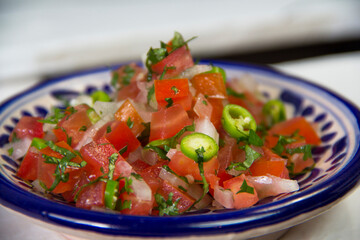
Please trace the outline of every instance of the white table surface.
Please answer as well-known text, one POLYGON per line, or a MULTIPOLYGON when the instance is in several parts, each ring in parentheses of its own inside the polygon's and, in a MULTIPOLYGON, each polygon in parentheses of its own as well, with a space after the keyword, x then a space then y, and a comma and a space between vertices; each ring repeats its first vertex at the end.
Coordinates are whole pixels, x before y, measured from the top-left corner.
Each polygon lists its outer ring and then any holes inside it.
MULTIPOLYGON (((341 94, 359 106, 360 106, 360 52, 354 52, 350 53, 334 55, 273 65, 280 69, 289 73, 309 79, 341 94)), ((360 235, 360 219, 359 215, 360 211, 360 189, 357 189, 342 201, 331 209, 323 214, 311 220, 290 229, 280 240, 302 239, 313 240, 333 240, 337 239, 358 240, 360 235)), ((47 229, 8 211, 1 206, 0 209, 0 239, 5 240, 16 240, 20 239, 25 240, 37 239, 56 240, 69 239, 69 237, 57 232, 47 229)), ((4 100, 2 93, 6 93, 11 95, 19 92, 29 86, 23 85, 14 86, 10 84, 1 86, 0 101, 4 100)), ((36 82, 35 77, 31 82, 36 82)))

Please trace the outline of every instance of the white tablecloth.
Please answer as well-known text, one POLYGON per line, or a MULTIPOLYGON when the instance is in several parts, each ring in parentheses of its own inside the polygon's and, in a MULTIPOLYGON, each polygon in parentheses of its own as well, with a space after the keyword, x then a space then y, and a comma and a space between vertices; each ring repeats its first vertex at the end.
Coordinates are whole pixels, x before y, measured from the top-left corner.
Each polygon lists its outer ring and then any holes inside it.
MULTIPOLYGON (((352 52, 354 53, 341 54, 279 64, 273 65, 280 69, 289 73, 309 79, 341 94, 359 106, 360 106, 360 52, 352 52)), ((324 239, 331 240, 339 239, 358 240, 360 235, 360 219, 359 215, 360 211, 360 189, 356 189, 349 196, 327 212, 311 220, 290 229, 280 240, 302 239, 313 240, 320 240, 324 239)), ((54 240, 69 239, 69 237, 59 233, 44 228, 16 214, 11 213, 0 206, 0 239, 5 240, 28 240, 35 239, 54 240)), ((19 92, 29 86, 25 85, 16 85, 6 84, 1 87, 1 93, 6 93, 6 96, 14 94, 19 92)), ((0 101, 4 100, 4 95, 0 94, 0 101)), ((37 81, 36 77, 29 84, 37 81)))

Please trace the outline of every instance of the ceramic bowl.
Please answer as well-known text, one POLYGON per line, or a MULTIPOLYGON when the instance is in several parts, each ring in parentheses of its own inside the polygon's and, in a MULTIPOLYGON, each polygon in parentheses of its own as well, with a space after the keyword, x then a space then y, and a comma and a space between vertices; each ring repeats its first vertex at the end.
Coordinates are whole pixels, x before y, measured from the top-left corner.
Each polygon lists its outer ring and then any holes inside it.
POLYGON ((280 231, 301 223, 327 210, 346 196, 349 191, 356 187, 360 178, 359 142, 360 138, 359 124, 360 112, 353 104, 337 94, 313 83, 278 71, 271 68, 246 64, 213 62, 216 65, 225 68, 229 79, 247 74, 253 77, 266 98, 280 98, 286 105, 290 116, 303 116, 317 125, 322 142, 320 146, 313 149, 313 156, 317 166, 310 172, 297 178, 300 186, 299 191, 264 199, 252 207, 239 210, 214 210, 206 209, 190 214, 172 217, 132 216, 79 209, 65 203, 55 196, 50 198, 35 190, 27 183, 18 178, 16 174, 20 162, 9 157, 4 147, 10 133, 22 115, 46 116, 51 106, 60 104, 59 99, 68 99, 82 93, 88 93, 100 89, 111 92, 110 81, 110 68, 105 68, 93 70, 46 81, 2 103, 0 111, 0 201, 2 205, 51 228, 71 235, 89 238, 116 239, 164 238, 179 239, 183 238, 230 239, 240 239, 260 236, 280 231))

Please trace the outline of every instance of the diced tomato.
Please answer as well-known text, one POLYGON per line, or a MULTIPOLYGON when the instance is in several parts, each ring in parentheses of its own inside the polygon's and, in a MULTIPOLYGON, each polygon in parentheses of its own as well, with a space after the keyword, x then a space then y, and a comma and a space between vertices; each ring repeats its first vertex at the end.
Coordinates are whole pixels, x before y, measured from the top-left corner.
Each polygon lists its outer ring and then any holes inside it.
MULTIPOLYGON (((202 180, 199 170, 198 164, 193 160, 185 156, 181 151, 177 151, 171 158, 171 159, 168 165, 173 171, 179 175, 184 176, 189 175, 193 176, 195 180, 202 180)), ((216 171, 217 171, 219 167, 219 163, 217 157, 213 157, 212 159, 208 161, 203 164, 205 178, 208 180, 211 178, 211 175, 216 175, 216 171)))
POLYGON ((9 139, 10 142, 16 139, 22 139, 26 137, 27 137, 34 138, 32 137, 42 138, 44 135, 43 128, 43 124, 38 121, 39 120, 43 118, 37 117, 28 116, 24 116, 22 117, 21 117, 18 123, 17 123, 10 136, 9 139))
POLYGON ((25 180, 36 180, 38 176, 38 162, 43 160, 41 156, 41 153, 34 147, 30 147, 21 163, 21 164, 18 170, 17 175, 18 176, 25 180))
POLYGON ((286 160, 274 153, 269 149, 265 147, 263 147, 263 149, 264 155, 258 160, 253 163, 250 168, 250 174, 253 176, 261 176, 269 174, 275 176, 279 177, 283 175, 284 173, 284 169, 286 169, 286 160))
POLYGON ((149 140, 151 141, 159 139, 164 139, 172 137, 184 127, 192 124, 188 116, 186 111, 179 105, 175 105, 165 109, 160 109, 159 111, 152 113, 151 119, 150 136, 149 140))
POLYGON ((131 64, 121 66, 116 70, 112 72, 112 77, 116 79, 120 86, 125 86, 132 82, 140 81, 145 80, 146 75, 146 71, 141 67, 140 67, 135 63, 129 63, 131 64))
POLYGON ((213 124, 217 130, 221 129, 222 125, 221 120, 223 109, 224 108, 223 101, 222 99, 209 98, 207 99, 210 104, 211 104, 212 108, 211 118, 210 119, 213 124))
POLYGON ((190 207, 194 204, 195 200, 191 197, 181 190, 174 186, 166 180, 164 180, 158 192, 161 195, 167 200, 170 193, 174 194, 173 195, 172 199, 174 203, 177 199, 180 199, 177 205, 177 207, 180 213, 185 212, 190 207))
POLYGON ((191 80, 192 86, 196 89, 197 93, 201 93, 205 96, 207 96, 210 98, 222 99, 226 99, 227 98, 226 87, 223 79, 221 73, 202 73, 195 75, 191 80))
POLYGON ((90 107, 86 104, 82 104, 75 107, 74 106, 75 112, 71 113, 67 113, 65 117, 61 120, 53 130, 54 133, 59 141, 68 141, 68 139, 71 139, 71 147, 75 147, 83 137, 86 131, 81 131, 80 129, 84 128, 88 129, 92 124, 88 116, 87 111, 90 107))
POLYGON ((143 170, 149 167, 150 167, 152 166, 140 159, 137 160, 131 163, 131 165, 134 170, 134 171, 138 172, 143 170))
POLYGON ((100 138, 99 140, 91 142, 87 144, 80 149, 80 152, 83 158, 88 164, 84 167, 88 172, 92 179, 94 179, 104 174, 101 171, 102 168, 105 174, 108 172, 109 163, 109 159, 113 154, 117 154, 117 159, 115 163, 114 177, 112 178, 116 179, 121 176, 126 177, 130 175, 132 168, 118 152, 112 144, 105 138, 100 138))
POLYGON ((163 78, 166 79, 174 77, 178 75, 182 72, 188 68, 193 66, 194 64, 190 51, 187 48, 187 46, 183 46, 175 50, 169 54, 169 55, 159 62, 151 66, 152 71, 156 74, 156 78, 158 78, 166 69, 166 72, 163 78))
MULTIPOLYGON (((46 188, 50 188, 55 180, 54 174, 57 167, 57 164, 46 163, 43 157, 38 161, 38 179, 48 187, 46 188)), ((79 168, 75 167, 67 166, 65 173, 69 174, 69 179, 65 182, 61 181, 52 192, 55 193, 62 193, 68 191, 73 190, 75 184, 78 180, 84 168, 79 168)), ((41 154, 61 159, 64 157, 59 153, 54 151, 49 147, 40 150, 41 154)), ((64 148, 72 152, 73 150, 66 142, 62 141, 55 144, 59 147, 64 148)), ((70 161, 79 164, 83 161, 78 155, 70 161)))
MULTIPOLYGON (((296 153, 292 155, 288 154, 287 154, 289 159, 288 163, 288 167, 292 165, 292 173, 297 174, 297 173, 301 173, 305 168, 310 167, 315 163, 313 159, 314 158, 308 158, 305 160, 303 159, 304 155, 304 153, 296 153)), ((306 143, 305 141, 298 141, 300 142, 289 143, 291 144, 286 145, 286 149, 293 149, 301 147, 307 144, 306 143)))
POLYGON ((166 107, 169 103, 165 100, 170 98, 173 102, 173 104, 180 104, 186 111, 191 109, 192 100, 192 96, 189 90, 189 86, 188 79, 166 79, 162 80, 155 80, 154 82, 155 94, 157 102, 159 107, 166 107))
POLYGON ((114 145, 115 149, 118 151, 126 147, 127 150, 121 155, 125 158, 130 154, 128 153, 130 153, 136 150, 140 145, 140 143, 131 130, 127 125, 125 122, 120 121, 115 124, 115 125, 111 127, 111 131, 105 135, 105 137, 110 143, 114 145))
POLYGON ((165 161, 159 161, 158 163, 152 166, 146 168, 138 172, 151 188, 153 193, 157 192, 158 189, 162 183, 162 179, 158 177, 163 165, 167 165, 168 163, 165 161))
POLYGON ((270 148, 274 147, 276 144, 278 140, 278 135, 290 136, 295 133, 297 132, 298 135, 301 136, 305 138, 306 143, 315 145, 319 145, 321 142, 321 140, 316 132, 310 123, 303 117, 299 116, 300 117, 295 117, 290 119, 286 121, 280 122, 274 125, 268 132, 268 134, 266 138, 266 145, 270 148))
POLYGON ((229 103, 238 105, 243 107, 247 109, 252 115, 256 121, 257 123, 261 123, 263 121, 264 117, 262 111, 262 110, 264 103, 252 93, 248 91, 243 91, 244 97, 245 98, 241 98, 233 96, 228 96, 229 103))
POLYGON ((138 83, 136 82, 132 82, 128 85, 123 87, 118 91, 117 96, 117 101, 125 100, 129 98, 131 99, 135 99, 138 95, 140 93, 140 89, 138 87, 138 83))
POLYGON ((212 114, 212 110, 213 108, 210 102, 205 98, 203 94, 199 93, 196 97, 195 103, 193 109, 193 110, 198 117, 201 118, 207 118, 211 119, 212 114))
POLYGON ((253 188, 254 189, 254 193, 243 192, 239 192, 243 183, 246 178, 244 174, 243 174, 239 176, 223 182, 224 186, 225 189, 229 189, 232 191, 234 199, 234 208, 239 209, 252 206, 256 203, 257 203, 259 199, 256 191, 253 185, 248 181, 246 181, 246 182, 248 186, 253 188))
POLYGON ((129 194, 125 192, 121 195, 121 202, 128 201, 130 202, 130 208, 126 208, 120 211, 122 214, 137 215, 146 215, 144 216, 151 214, 154 203, 154 200, 148 201, 141 200, 137 198, 134 194, 129 194))
POLYGON ((115 119, 126 123, 129 121, 132 125, 131 130, 136 137, 140 135, 141 133, 145 128, 145 127, 142 123, 144 122, 140 115, 139 114, 136 109, 130 101, 128 98, 120 107, 116 112, 115 115, 115 119))
POLYGON ((100 181, 85 187, 84 188, 79 194, 78 198, 76 202, 76 207, 87 209, 91 209, 93 207, 104 207, 105 205, 105 195, 106 183, 102 181, 100 181))

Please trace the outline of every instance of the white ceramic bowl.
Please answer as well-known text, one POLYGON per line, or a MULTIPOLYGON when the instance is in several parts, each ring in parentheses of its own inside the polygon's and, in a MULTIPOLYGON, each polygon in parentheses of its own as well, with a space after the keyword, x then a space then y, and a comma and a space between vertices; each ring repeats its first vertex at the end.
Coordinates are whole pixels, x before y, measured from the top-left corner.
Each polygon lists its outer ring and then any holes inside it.
POLYGON ((265 199, 252 207, 240 210, 222 210, 212 211, 207 209, 191 214, 172 217, 132 216, 79 209, 65 203, 58 197, 47 198, 15 175, 20 162, 12 159, 4 148, 9 135, 19 118, 24 115, 45 116, 51 106, 60 104, 58 97, 69 98, 79 94, 99 89, 110 91, 110 69, 106 68, 93 70, 51 80, 40 84, 2 103, 0 111, 0 204, 53 229, 77 236, 96 239, 100 237, 104 239, 147 238, 175 238, 238 239, 256 237, 286 229, 314 217, 328 209, 340 200, 359 183, 360 175, 359 144, 360 136, 359 125, 360 113, 357 107, 335 93, 307 81, 277 71, 271 68, 238 63, 227 63, 213 62, 213 64, 225 68, 229 79, 247 74, 255 78, 267 98, 281 98, 292 116, 302 115, 312 122, 317 123, 322 141, 322 145, 312 150, 317 165, 310 173, 297 177, 300 187, 299 191, 265 199))

